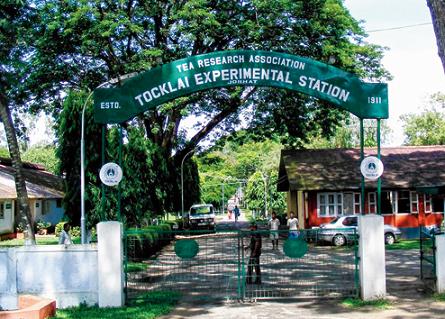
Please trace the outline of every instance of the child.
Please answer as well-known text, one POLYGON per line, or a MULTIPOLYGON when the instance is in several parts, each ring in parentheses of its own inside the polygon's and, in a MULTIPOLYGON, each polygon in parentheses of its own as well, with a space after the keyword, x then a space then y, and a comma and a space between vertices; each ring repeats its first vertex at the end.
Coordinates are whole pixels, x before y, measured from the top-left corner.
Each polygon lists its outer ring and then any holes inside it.
POLYGON ((277 217, 275 212, 272 212, 272 218, 269 222, 270 232, 270 239, 272 240, 273 250, 278 249, 278 243, 279 231, 278 233, 280 223, 279 219, 277 217))

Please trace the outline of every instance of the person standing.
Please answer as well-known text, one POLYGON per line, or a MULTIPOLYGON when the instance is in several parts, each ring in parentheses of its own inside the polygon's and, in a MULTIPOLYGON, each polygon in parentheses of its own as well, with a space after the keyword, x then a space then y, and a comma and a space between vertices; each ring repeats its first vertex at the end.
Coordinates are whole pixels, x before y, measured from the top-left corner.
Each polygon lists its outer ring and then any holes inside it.
POLYGON ((275 212, 272 212, 272 218, 269 222, 270 234, 270 238, 272 242, 273 248, 273 250, 278 249, 278 245, 279 231, 280 222, 278 218, 277 217, 275 212))
POLYGON ((61 244, 68 245, 72 244, 72 240, 70 235, 69 232, 71 228, 71 227, 69 223, 65 223, 64 225, 63 223, 63 229, 61 233, 60 232, 59 242, 57 243, 61 244))
POLYGON ((250 228, 251 232, 251 236, 250 243, 246 248, 250 248, 250 255, 248 265, 247 275, 246 282, 248 284, 253 284, 253 276, 252 271, 255 270, 255 284, 261 284, 260 258, 262 246, 262 241, 261 234, 258 233, 256 224, 252 224, 250 228))
POLYGON ((299 229, 298 223, 298 219, 294 216, 294 212, 292 211, 291 210, 289 219, 287 221, 287 225, 289 228, 289 237, 290 239, 294 239, 298 238, 299 234, 298 228, 299 229))
POLYGON ((239 221, 238 220, 239 215, 240 217, 240 211, 237 205, 235 205, 235 207, 233 211, 235 216, 235 222, 239 221))

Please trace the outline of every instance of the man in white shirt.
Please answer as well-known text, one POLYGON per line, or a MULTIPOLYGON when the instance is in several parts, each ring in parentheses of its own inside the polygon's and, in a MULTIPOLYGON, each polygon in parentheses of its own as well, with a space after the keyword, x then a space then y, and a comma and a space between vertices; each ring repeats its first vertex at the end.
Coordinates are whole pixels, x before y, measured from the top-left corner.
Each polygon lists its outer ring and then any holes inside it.
POLYGON ((69 232, 71 228, 69 223, 65 223, 63 226, 63 229, 61 233, 60 234, 59 240, 59 244, 70 245, 72 244, 71 236, 70 236, 69 232))
POLYGON ((295 239, 297 238, 299 234, 298 229, 298 219, 294 217, 294 211, 293 213, 291 210, 289 219, 287 221, 287 225, 289 228, 289 238, 291 239, 295 239))
POLYGON ((273 250, 278 249, 278 242, 279 234, 278 229, 279 231, 280 222, 278 218, 277 217, 275 212, 272 212, 272 218, 269 222, 270 232, 270 239, 272 240, 273 250))

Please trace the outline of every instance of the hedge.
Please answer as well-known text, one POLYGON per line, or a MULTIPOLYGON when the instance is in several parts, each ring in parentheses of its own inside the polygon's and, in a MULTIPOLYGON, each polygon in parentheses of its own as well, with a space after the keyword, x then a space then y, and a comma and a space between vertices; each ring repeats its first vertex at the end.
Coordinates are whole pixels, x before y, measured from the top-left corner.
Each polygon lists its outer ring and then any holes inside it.
POLYGON ((142 228, 131 228, 127 230, 127 255, 129 259, 147 258, 155 254, 171 241, 172 236, 171 231, 171 224, 161 224, 159 225, 155 225, 142 228))

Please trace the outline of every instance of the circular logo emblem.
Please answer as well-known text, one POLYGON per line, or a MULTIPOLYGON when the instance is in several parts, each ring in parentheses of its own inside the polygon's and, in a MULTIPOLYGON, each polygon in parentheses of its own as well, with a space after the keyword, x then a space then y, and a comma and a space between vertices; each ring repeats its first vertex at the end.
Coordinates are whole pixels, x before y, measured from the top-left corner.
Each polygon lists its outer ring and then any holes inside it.
POLYGON ((377 180, 382 174, 384 170, 384 167, 382 161, 376 157, 372 156, 367 156, 369 157, 364 158, 362 162, 361 161, 360 169, 362 174, 366 179, 373 180, 377 180))
POLYGON ((103 165, 100 171, 100 179, 105 185, 110 186, 114 186, 118 185, 121 180, 123 175, 122 170, 119 165, 111 162, 103 165))
POLYGON ((174 250, 175 250, 176 255, 183 259, 190 259, 196 256, 199 251, 199 246, 197 242, 195 240, 191 239, 183 239, 176 242, 174 250))

